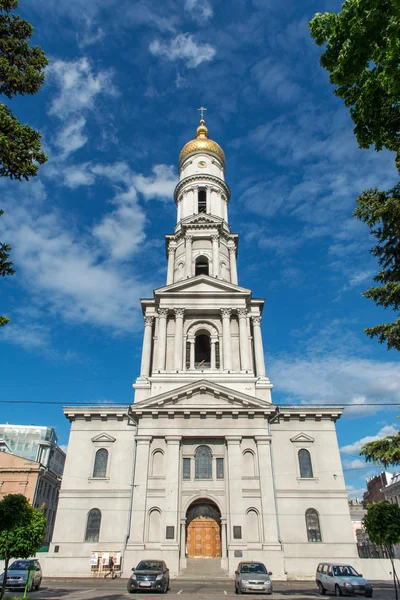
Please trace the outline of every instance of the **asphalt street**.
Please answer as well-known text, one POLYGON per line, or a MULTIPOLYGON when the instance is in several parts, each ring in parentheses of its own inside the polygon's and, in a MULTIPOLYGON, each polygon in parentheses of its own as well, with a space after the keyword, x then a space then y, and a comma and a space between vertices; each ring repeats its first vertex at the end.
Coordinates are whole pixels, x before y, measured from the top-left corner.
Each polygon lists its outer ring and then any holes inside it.
MULTIPOLYGON (((154 593, 143 593, 129 594, 126 587, 127 579, 106 580, 98 579, 70 579, 43 579, 41 589, 37 592, 32 592, 27 596, 33 600, 125 600, 129 597, 136 600, 149 600, 157 594, 154 593)), ((220 600, 224 599, 229 600, 236 598, 233 580, 191 580, 179 578, 171 581, 171 588, 167 595, 175 600, 184 600, 188 597, 194 597, 198 600, 220 600)), ((274 582, 273 600, 303 600, 314 599, 319 596, 314 582, 274 582)), ((394 589, 390 584, 382 582, 374 582, 374 600, 394 600, 394 589)), ((21 597, 23 592, 6 592, 6 598, 21 597)), ((251 598, 256 599, 266 598, 258 594, 245 594, 251 598)), ((333 597, 327 595, 326 598, 333 597)))

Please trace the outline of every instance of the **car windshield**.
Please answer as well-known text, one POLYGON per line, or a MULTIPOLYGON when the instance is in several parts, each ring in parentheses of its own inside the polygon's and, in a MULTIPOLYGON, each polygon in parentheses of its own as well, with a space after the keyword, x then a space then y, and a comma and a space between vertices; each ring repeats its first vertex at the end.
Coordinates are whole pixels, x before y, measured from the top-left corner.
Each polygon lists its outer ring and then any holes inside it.
POLYGON ((136 570, 151 570, 162 571, 163 569, 162 562, 158 561, 142 561, 137 565, 136 570))
POLYGON ((241 565, 240 572, 243 573, 260 573, 267 574, 267 571, 263 563, 246 563, 241 565))
POLYGON ((352 566, 348 565, 344 565, 342 566, 334 566, 333 568, 333 572, 334 576, 358 576, 357 572, 352 566))
POLYGON ((15 560, 9 568, 9 570, 26 570, 31 566, 33 566, 31 562, 30 561, 18 560, 16 562, 15 560))

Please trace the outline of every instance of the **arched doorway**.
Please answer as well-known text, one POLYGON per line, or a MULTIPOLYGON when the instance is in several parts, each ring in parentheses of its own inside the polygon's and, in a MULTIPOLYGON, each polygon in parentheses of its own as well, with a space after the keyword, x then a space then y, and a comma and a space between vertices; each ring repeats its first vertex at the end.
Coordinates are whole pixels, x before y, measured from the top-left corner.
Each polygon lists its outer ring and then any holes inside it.
POLYGON ((190 505, 187 512, 187 527, 186 550, 188 558, 216 558, 221 557, 221 527, 220 523, 221 519, 220 511, 214 502, 205 498, 197 500, 190 505))

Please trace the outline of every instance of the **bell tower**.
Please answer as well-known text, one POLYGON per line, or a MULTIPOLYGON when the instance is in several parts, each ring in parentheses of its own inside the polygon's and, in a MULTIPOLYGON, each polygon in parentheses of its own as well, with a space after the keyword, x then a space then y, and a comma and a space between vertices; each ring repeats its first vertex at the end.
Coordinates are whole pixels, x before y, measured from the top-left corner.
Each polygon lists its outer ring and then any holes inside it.
POLYGON ((251 290, 240 286, 238 281, 237 258, 239 236, 231 231, 228 220, 228 207, 230 200, 230 191, 225 179, 225 154, 219 144, 210 138, 204 119, 202 117, 194 138, 186 143, 179 155, 179 181, 173 194, 177 210, 177 222, 173 233, 166 235, 167 276, 166 285, 154 291, 154 299, 142 299, 145 327, 140 378, 134 384, 136 402, 202 378, 206 378, 271 402, 270 392, 272 387, 265 373, 263 345, 260 326, 264 300, 252 298, 251 290))

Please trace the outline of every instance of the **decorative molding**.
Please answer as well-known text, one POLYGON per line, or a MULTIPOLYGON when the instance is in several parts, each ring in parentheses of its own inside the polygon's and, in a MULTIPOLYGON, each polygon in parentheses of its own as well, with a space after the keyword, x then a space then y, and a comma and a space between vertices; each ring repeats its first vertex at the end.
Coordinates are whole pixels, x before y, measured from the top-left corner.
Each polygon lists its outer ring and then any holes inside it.
POLYGON ((104 432, 97 435, 92 438, 91 439, 92 442, 107 442, 112 443, 116 441, 116 438, 115 438, 108 434, 104 432))
POLYGON ((182 318, 184 317, 185 309, 186 308, 174 308, 175 318, 182 318))
POLYGON ((169 310, 168 308, 159 308, 158 311, 159 318, 167 318, 169 310))
POLYGON ((237 313, 239 317, 240 318, 247 318, 247 316, 248 312, 246 308, 239 308, 237 309, 237 313))
POLYGON ((289 439, 293 443, 303 443, 305 442, 312 443, 316 440, 314 438, 305 433, 300 433, 295 436, 289 439))
POLYGON ((145 326, 152 326, 154 321, 154 317, 152 316, 145 316, 144 318, 144 322, 145 326))
POLYGON ((236 247, 229 246, 228 249, 229 253, 232 254, 236 254, 236 247))
POLYGON ((251 317, 253 324, 253 326, 259 326, 261 325, 262 317, 260 316, 253 316, 251 317))
POLYGON ((231 317, 232 309, 230 308, 221 308, 220 310, 222 317, 222 318, 226 318, 226 317, 230 318, 231 317))
POLYGON ((195 185, 198 181, 205 182, 205 181, 213 183, 219 187, 223 188, 229 203, 230 195, 230 190, 228 186, 225 181, 218 177, 208 174, 197 174, 186 177, 179 182, 176 187, 174 193, 174 201, 177 202, 177 199, 183 188, 188 184, 192 183, 192 181, 195 185))
POLYGON ((186 243, 191 243, 193 239, 193 235, 188 234, 187 233, 184 237, 186 243))

